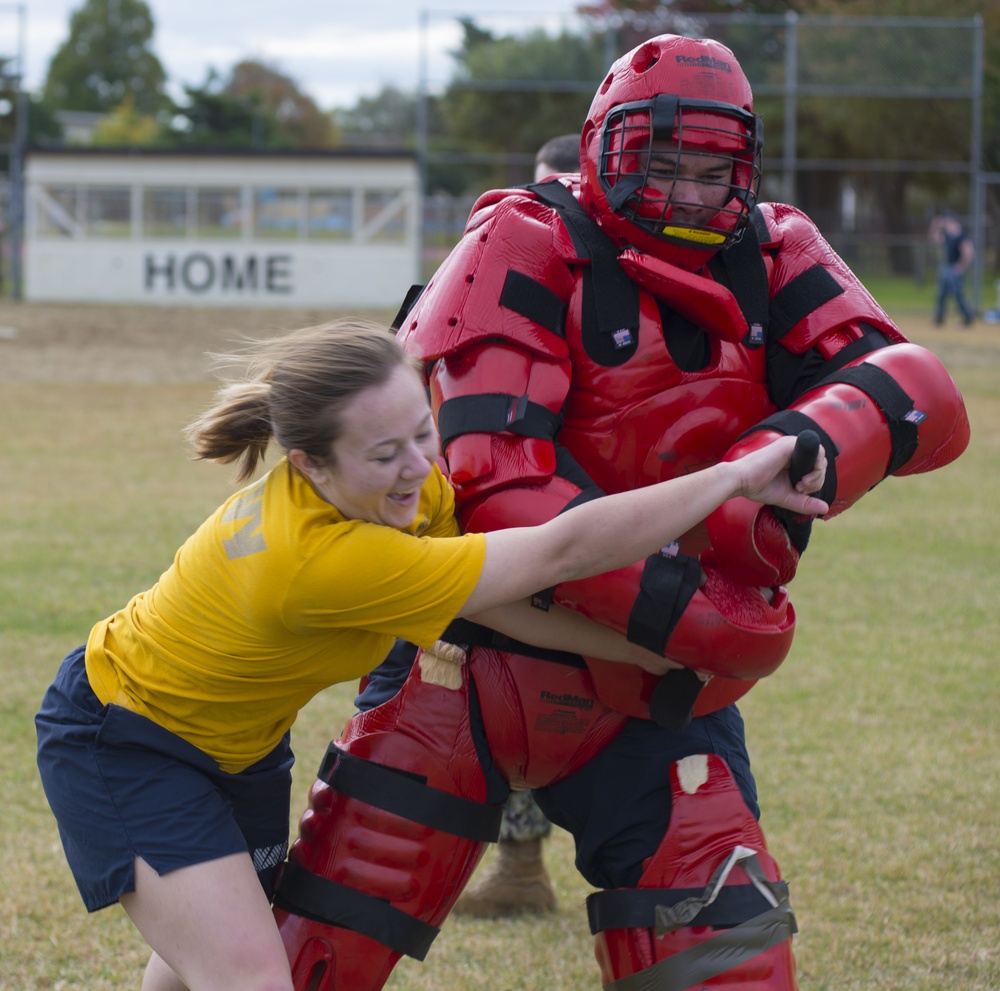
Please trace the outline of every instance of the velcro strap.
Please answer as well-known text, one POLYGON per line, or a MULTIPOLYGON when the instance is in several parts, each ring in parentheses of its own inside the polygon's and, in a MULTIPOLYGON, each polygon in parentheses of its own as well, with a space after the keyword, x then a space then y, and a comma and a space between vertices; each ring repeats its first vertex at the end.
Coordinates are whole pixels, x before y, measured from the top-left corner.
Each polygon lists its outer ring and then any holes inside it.
POLYGON ((824 379, 823 383, 841 382, 855 387, 867 394, 876 404, 886 418, 890 434, 891 454, 887 475, 891 475, 906 464, 914 454, 919 444, 918 426, 926 417, 925 413, 915 409, 913 399, 887 371, 867 362, 849 367, 824 379))
POLYGON ((562 424, 562 417, 543 406, 530 401, 527 395, 517 396, 501 393, 483 393, 452 398, 443 402, 438 412, 438 426, 443 450, 458 436, 473 432, 490 433, 510 432, 522 436, 552 440, 562 424))
POLYGON ((647 558, 640 581, 639 591, 630 612, 626 636, 628 640, 662 655, 668 640, 700 583, 701 571, 698 560, 683 554, 672 555, 656 554, 647 558))
POLYGON ((440 930, 394 907, 387 901, 364 893, 318 875, 293 862, 287 862, 274 899, 274 907, 323 924, 341 927, 369 937, 397 952, 422 961, 440 930))
POLYGON ((760 430, 771 430, 787 436, 796 436, 808 428, 815 431, 819 436, 827 457, 827 464, 825 480, 822 489, 814 495, 828 503, 833 502, 837 489, 836 457, 839 453, 837 446, 824 428, 808 415, 798 410, 789 409, 776 412, 753 426, 743 433, 738 440, 760 430))
POLYGON ((750 349, 763 346, 767 337, 770 314, 769 283, 767 271, 762 253, 759 232, 762 225, 766 235, 766 226, 758 209, 753 214, 753 222, 747 224, 740 237, 725 250, 714 255, 708 266, 718 282, 730 288, 747 322, 748 330, 743 343, 750 349))
POLYGON ((827 302, 843 293, 844 288, 825 267, 817 263, 790 281, 771 299, 770 306, 771 323, 773 335, 779 339, 789 332, 798 322, 827 302))
POLYGON ((890 346, 891 343, 882 332, 859 320, 859 325, 864 331, 863 336, 846 345, 825 361, 817 369, 815 380, 801 389, 800 394, 821 383, 828 377, 844 366, 858 360, 866 355, 890 346))
MULTIPOLYGON (((702 895, 702 889, 613 889, 596 892, 587 897, 586 902, 591 934, 610 929, 655 928, 657 908, 676 904, 702 895)), ((773 907, 752 884, 724 886, 713 902, 702 907, 687 924, 691 926, 712 926, 718 928, 731 928, 773 907)), ((787 885, 781 882, 773 885, 787 896, 787 885)))
POLYGON ((558 295, 546 286, 527 275, 512 269, 507 274, 499 301, 500 305, 525 317, 540 326, 561 337, 565 335, 565 305, 558 295))
POLYGON ((654 140, 672 141, 675 127, 677 123, 678 109, 681 99, 675 94, 656 94, 652 102, 652 128, 654 140))
POLYGON ((345 752, 330 743, 317 776, 339 793, 407 819, 449 834, 480 842, 497 842, 504 807, 478 803, 433 788, 409 773, 366 760, 345 752))
MULTIPOLYGON (((579 255, 590 260, 590 271, 585 273, 584 326, 584 341, 589 356, 603 366, 615 366, 624 362, 637 349, 639 320, 639 289, 618 263, 618 248, 582 207, 570 190, 556 180, 527 186, 543 202, 556 209, 579 255)), ((616 184, 615 192, 625 185, 629 177, 625 177, 616 184)))

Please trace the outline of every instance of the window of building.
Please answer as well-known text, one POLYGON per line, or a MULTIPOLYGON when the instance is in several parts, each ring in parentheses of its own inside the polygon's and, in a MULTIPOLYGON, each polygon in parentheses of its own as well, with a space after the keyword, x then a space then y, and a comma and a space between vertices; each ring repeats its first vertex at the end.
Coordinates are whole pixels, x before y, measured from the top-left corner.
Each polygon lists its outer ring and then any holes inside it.
POLYGON ((354 227, 353 214, 353 204, 354 198, 352 190, 310 190, 307 194, 307 236, 312 239, 343 240, 351 239, 354 227))

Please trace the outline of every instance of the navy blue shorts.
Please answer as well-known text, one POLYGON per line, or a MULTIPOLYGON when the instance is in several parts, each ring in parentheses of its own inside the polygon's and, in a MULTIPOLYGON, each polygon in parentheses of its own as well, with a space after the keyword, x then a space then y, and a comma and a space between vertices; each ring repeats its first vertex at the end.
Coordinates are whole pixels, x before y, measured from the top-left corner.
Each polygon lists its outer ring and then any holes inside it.
POLYGON ((134 890, 134 859, 141 856, 158 874, 240 852, 249 852, 268 898, 273 894, 274 876, 288 849, 292 755, 288 734, 268 756, 240 773, 225 773, 209 755, 146 718, 116 705, 102 705, 89 686, 82 646, 67 655, 35 718, 38 741, 38 765, 45 793, 56 818, 65 853, 85 905, 91 912, 115 903, 121 895, 134 890))

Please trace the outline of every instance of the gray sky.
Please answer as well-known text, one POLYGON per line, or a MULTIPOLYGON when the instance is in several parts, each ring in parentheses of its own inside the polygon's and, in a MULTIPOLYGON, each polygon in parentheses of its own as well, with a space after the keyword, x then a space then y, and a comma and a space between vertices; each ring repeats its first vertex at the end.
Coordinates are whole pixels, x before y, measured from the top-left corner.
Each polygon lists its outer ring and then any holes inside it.
MULTIPOLYGON (((231 0, 147 0, 155 18, 154 48, 170 78, 172 95, 181 96, 180 84, 203 84, 210 65, 224 73, 242 57, 262 58, 278 66, 324 109, 352 106, 361 95, 375 95, 386 83, 414 91, 419 83, 422 37, 429 83, 447 81, 451 65, 448 50, 457 47, 461 34, 456 18, 470 15, 479 25, 512 34, 536 25, 552 31, 578 24, 572 12, 579 0, 467 0, 426 5, 414 0, 283 0, 269 3, 235 2, 231 0)), ((22 36, 26 88, 36 92, 44 79, 52 55, 68 35, 70 16, 85 0, 24 0, 20 3, 0 2, 0 56, 16 57, 22 36), (23 12, 23 32, 19 34, 19 12, 23 12)))

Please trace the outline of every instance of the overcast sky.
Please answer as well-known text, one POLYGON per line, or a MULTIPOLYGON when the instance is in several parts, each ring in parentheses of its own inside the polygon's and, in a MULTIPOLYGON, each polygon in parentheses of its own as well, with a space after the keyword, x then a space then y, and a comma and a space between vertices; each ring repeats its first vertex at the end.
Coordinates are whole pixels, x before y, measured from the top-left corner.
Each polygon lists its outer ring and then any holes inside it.
MULTIPOLYGON (((181 97, 180 84, 202 84, 210 66, 224 73, 243 57, 263 58, 294 79, 323 109, 352 106, 361 95, 373 95, 388 83, 415 92, 420 76, 421 50, 425 52, 428 83, 447 81, 452 64, 446 52, 457 47, 461 34, 456 18, 466 16, 501 33, 515 33, 534 25, 554 31, 579 24, 573 13, 578 0, 506 0, 477 0, 426 5, 417 0, 282 0, 260 3, 230 0, 147 0, 157 23, 152 46, 169 74, 172 95, 181 97)), ((22 37, 26 89, 39 90, 52 55, 68 36, 70 16, 85 0, 25 0, 19 3, 0 2, 0 56, 16 57, 22 37)))

